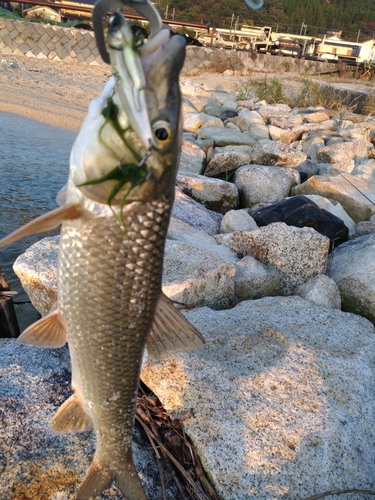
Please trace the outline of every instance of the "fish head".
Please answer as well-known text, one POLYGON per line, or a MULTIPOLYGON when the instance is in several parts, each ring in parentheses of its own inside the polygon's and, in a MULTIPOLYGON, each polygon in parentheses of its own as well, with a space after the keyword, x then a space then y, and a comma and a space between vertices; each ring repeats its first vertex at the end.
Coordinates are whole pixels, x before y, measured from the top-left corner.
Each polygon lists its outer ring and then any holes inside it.
POLYGON ((181 146, 182 123, 181 118, 181 97, 179 85, 179 75, 183 65, 185 56, 185 39, 180 36, 169 37, 169 30, 163 30, 140 47, 127 38, 126 49, 122 46, 117 33, 113 37, 114 60, 118 63, 112 63, 113 75, 107 84, 101 96, 90 104, 88 114, 73 147, 71 157, 70 184, 75 186, 86 198, 113 206, 138 201, 150 201, 165 198, 172 202, 181 146), (133 59, 123 57, 130 54, 133 59), (125 71, 122 65, 125 58, 125 71))

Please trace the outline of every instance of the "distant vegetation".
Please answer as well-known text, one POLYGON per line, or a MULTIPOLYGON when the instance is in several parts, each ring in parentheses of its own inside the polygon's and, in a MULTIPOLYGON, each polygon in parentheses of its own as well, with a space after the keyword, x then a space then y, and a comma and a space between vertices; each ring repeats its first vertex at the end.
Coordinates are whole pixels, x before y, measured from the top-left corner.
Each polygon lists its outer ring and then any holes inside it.
POLYGON ((157 5, 160 12, 164 18, 168 6, 168 13, 170 18, 173 11, 175 19, 202 23, 208 23, 212 26, 226 28, 233 27, 239 17, 238 25, 247 24, 259 26, 271 26, 281 32, 288 32, 297 34, 301 32, 311 36, 318 36, 319 32, 329 29, 343 30, 342 36, 345 40, 356 41, 359 33, 359 41, 371 38, 375 30, 375 0, 264 0, 264 7, 256 11, 249 9, 243 0, 189 0, 158 0, 157 5), (234 15, 232 24, 232 14, 234 15))

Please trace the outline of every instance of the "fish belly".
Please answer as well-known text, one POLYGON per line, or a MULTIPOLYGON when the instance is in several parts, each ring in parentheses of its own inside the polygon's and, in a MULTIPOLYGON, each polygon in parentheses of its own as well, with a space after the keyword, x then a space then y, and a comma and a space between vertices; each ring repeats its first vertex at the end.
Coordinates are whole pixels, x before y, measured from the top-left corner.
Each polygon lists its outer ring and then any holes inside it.
POLYGON ((124 207, 124 225, 113 217, 84 219, 63 223, 60 244, 58 286, 59 307, 66 326, 68 342, 71 356, 73 384, 81 394, 85 407, 92 420, 97 440, 96 456, 105 464, 111 464, 112 468, 122 465, 131 452, 131 443, 136 397, 143 351, 161 289, 162 266, 165 238, 168 226, 171 204, 156 202, 141 203, 136 202, 124 207))

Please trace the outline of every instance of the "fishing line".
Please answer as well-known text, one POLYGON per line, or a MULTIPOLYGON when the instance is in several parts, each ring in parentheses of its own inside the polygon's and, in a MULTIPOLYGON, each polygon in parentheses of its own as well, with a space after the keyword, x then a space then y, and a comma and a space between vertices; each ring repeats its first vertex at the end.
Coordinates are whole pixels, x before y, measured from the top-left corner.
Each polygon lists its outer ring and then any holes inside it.
POLYGON ((353 187, 366 199, 373 205, 375 206, 375 203, 366 195, 358 188, 348 179, 342 174, 344 173, 339 172, 337 169, 333 168, 333 170, 334 170, 342 177, 353 187))

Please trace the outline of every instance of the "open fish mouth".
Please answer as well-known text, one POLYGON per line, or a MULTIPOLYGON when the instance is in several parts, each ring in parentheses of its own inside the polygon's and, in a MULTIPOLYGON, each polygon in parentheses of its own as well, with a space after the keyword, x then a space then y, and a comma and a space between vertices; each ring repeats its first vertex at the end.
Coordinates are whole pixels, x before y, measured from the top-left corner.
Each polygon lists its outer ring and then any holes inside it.
POLYGON ((162 29, 160 17, 154 6, 146 1, 132 0, 129 4, 150 20, 151 36, 147 42, 134 34, 128 21, 117 11, 109 17, 107 42, 105 43, 101 17, 110 9, 123 7, 121 0, 99 0, 93 11, 94 28, 99 50, 104 61, 111 64, 113 75, 103 92, 102 96, 91 103, 88 115, 73 148, 71 158, 71 181, 86 197, 113 207, 119 206, 120 218, 125 203, 152 197, 166 187, 163 179, 171 164, 167 157, 174 158, 180 145, 180 139, 176 135, 180 124, 172 118, 180 114, 171 108, 180 107, 180 99, 177 92, 171 88, 183 64, 185 43, 181 36, 170 39, 168 30, 162 29))

